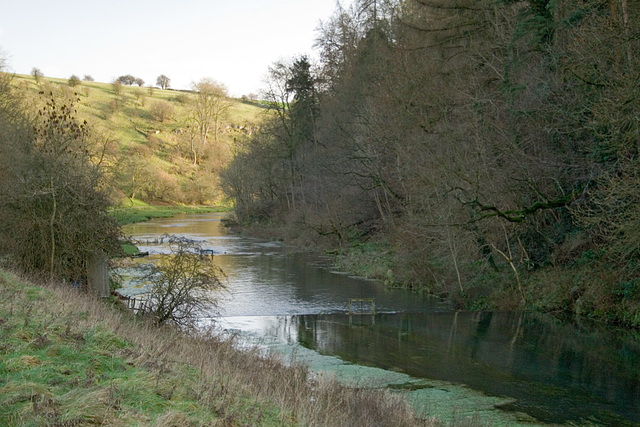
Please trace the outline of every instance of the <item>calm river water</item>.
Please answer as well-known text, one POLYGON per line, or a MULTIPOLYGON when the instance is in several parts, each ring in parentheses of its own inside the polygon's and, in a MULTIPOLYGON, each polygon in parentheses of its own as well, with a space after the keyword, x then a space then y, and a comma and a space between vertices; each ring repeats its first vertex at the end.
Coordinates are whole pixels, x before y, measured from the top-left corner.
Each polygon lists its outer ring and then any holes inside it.
MULTIPOLYGON (((389 290, 377 282, 350 277, 332 270, 328 259, 306 254, 289 254, 280 244, 231 234, 219 223, 225 214, 189 214, 127 226, 125 231, 139 242, 139 248, 152 254, 166 252, 167 247, 155 242, 166 233, 202 241, 204 247, 214 251, 216 261, 226 274, 228 293, 222 296, 221 313, 214 319, 220 329, 236 331, 250 344, 260 345, 309 364, 312 369, 360 386, 389 387, 405 394, 417 411, 446 420, 474 417, 475 422, 496 425, 640 425, 640 333, 568 324, 534 313, 453 311, 445 304, 407 291, 389 290), (349 299, 373 299, 375 303, 375 315, 370 315, 370 302, 354 302, 355 315, 348 315, 349 299)), ((124 288, 123 293, 135 294, 140 288, 124 288)))

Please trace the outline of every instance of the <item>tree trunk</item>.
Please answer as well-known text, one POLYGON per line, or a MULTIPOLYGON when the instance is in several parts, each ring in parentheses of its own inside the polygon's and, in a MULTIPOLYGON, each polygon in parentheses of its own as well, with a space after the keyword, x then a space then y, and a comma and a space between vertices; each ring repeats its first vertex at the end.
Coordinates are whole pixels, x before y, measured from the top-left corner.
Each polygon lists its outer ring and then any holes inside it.
POLYGON ((193 163, 195 167, 197 164, 197 152, 195 146, 194 138, 190 138, 190 147, 193 154, 193 163))

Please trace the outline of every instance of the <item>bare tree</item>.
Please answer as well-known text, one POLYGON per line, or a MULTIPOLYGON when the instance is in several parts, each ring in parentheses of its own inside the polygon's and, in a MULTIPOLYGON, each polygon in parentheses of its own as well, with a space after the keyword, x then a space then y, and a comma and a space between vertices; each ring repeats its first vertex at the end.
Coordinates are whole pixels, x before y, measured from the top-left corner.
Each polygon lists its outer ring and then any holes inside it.
POLYGON ((170 78, 163 74, 161 74, 161 75, 157 77, 156 84, 162 89, 166 89, 170 87, 170 78))
POLYGON ((116 184, 120 187, 133 204, 135 198, 141 194, 145 194, 151 186, 152 181, 157 178, 157 171, 150 159, 150 152, 145 152, 140 153, 130 150, 123 156, 119 156, 114 168, 116 184))
MULTIPOLYGON (((621 301, 636 307, 617 320, 637 318, 639 294, 621 292, 620 284, 631 290, 638 276, 638 204, 640 141, 638 74, 640 63, 640 3, 627 0, 582 0, 578 2, 546 0, 505 1, 479 0, 357 0, 349 10, 339 8, 334 18, 322 25, 317 44, 322 62, 318 100, 307 103, 305 85, 311 75, 304 60, 292 68, 282 62, 270 68, 264 100, 268 101, 270 118, 262 123, 260 132, 238 147, 238 154, 223 175, 224 190, 235 199, 238 216, 252 221, 265 218, 305 224, 324 236, 367 236, 378 232, 393 245, 394 275, 406 284, 424 287, 436 293, 462 296, 466 303, 479 296, 506 292, 514 305, 531 304, 537 272, 551 266, 570 269, 574 260, 592 253, 600 253, 602 278, 593 288, 576 281, 576 287, 589 290, 582 297, 603 313, 618 306, 601 301, 621 301), (501 276, 489 287, 484 274, 501 276)), ((572 308, 575 298, 560 292, 555 305, 572 308)))
POLYGON ((225 289, 222 279, 224 274, 220 268, 215 265, 213 256, 203 254, 202 248, 195 242, 186 239, 168 235, 172 254, 165 255, 147 278, 152 284, 150 295, 151 312, 155 316, 158 323, 173 323, 182 327, 192 326, 196 320, 206 314, 214 313, 217 309, 221 291, 225 289))
POLYGON ((131 86, 132 85, 135 83, 136 79, 133 75, 129 74, 125 75, 123 75, 118 77, 117 80, 122 84, 131 86))
MULTIPOLYGON (((231 105, 228 99, 227 93, 227 89, 224 85, 209 78, 205 78, 193 84, 193 89, 197 93, 191 110, 190 120, 195 126, 198 131, 199 142, 203 148, 206 144, 210 133, 213 133, 215 142, 217 142, 220 122, 231 105)), ((193 149, 194 159, 194 164, 197 164, 197 153, 193 149)))
POLYGON ((43 74, 41 70, 39 68, 35 67, 31 70, 31 74, 34 78, 36 83, 38 84, 43 76, 43 74))

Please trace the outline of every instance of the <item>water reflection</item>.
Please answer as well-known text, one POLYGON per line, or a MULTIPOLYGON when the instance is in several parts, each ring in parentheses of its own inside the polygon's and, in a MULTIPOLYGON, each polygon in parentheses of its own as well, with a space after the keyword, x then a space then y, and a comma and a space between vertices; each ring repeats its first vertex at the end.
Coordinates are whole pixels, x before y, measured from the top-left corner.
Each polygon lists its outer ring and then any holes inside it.
POLYGON ((624 338, 597 331, 580 331, 570 326, 560 326, 535 314, 504 312, 439 312, 435 313, 381 314, 374 316, 319 315, 294 317, 288 321, 298 324, 296 335, 301 344, 322 354, 336 355, 344 360, 408 374, 413 377, 436 379, 466 384, 491 395, 512 397, 516 400, 502 409, 527 413, 544 422, 555 423, 592 421, 598 424, 618 425, 640 423, 640 346, 634 333, 624 338))
POLYGON ((406 374, 412 378, 422 378, 463 384, 492 396, 507 396, 499 406, 504 411, 523 412, 547 423, 634 425, 640 422, 640 337, 637 333, 593 329, 560 323, 532 313, 497 312, 453 312, 444 305, 409 292, 388 290, 381 284, 331 272, 326 259, 303 254, 289 254, 277 243, 228 234, 220 225, 221 214, 200 214, 164 219, 128 226, 126 232, 143 242, 141 250, 160 254, 167 249, 156 241, 164 234, 169 233, 202 241, 204 248, 214 250, 216 262, 227 274, 228 296, 221 303, 227 327, 251 334, 256 342, 274 340, 348 362, 406 374), (375 298, 377 315, 347 316, 348 298, 375 298))

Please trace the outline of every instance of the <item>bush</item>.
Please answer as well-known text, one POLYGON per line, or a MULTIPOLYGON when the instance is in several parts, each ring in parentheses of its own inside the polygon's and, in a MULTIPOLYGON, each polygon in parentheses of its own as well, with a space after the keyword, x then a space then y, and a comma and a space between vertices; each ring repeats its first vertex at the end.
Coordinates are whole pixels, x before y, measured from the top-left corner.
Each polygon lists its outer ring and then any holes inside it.
POLYGON ((160 121, 158 122, 163 122, 172 118, 175 113, 175 108, 170 102, 159 100, 150 105, 150 111, 155 120, 160 121))
POLYGON ((0 148, 0 226, 0 259, 3 255, 13 266, 30 273, 46 273, 52 277, 83 283, 87 275, 87 260, 98 252, 117 253, 120 247, 118 243, 119 231, 115 222, 108 213, 109 199, 103 188, 102 171, 92 158, 94 139, 86 124, 77 122, 72 101, 59 102, 52 94, 34 122, 10 123, 4 128, 0 125, 0 139, 8 142, 0 148))
POLYGON ((72 87, 74 87, 80 85, 81 81, 79 77, 75 75, 73 75, 69 78, 68 83, 68 85, 72 87))
POLYGON ((150 310, 159 324, 168 322, 184 327, 192 326, 199 317, 217 311, 219 294, 225 287, 221 280, 224 274, 220 268, 215 265, 212 256, 204 255, 200 246, 196 243, 183 238, 172 236, 166 236, 169 240, 171 248, 171 255, 165 255, 147 278, 152 284, 149 301, 151 306, 150 310))

